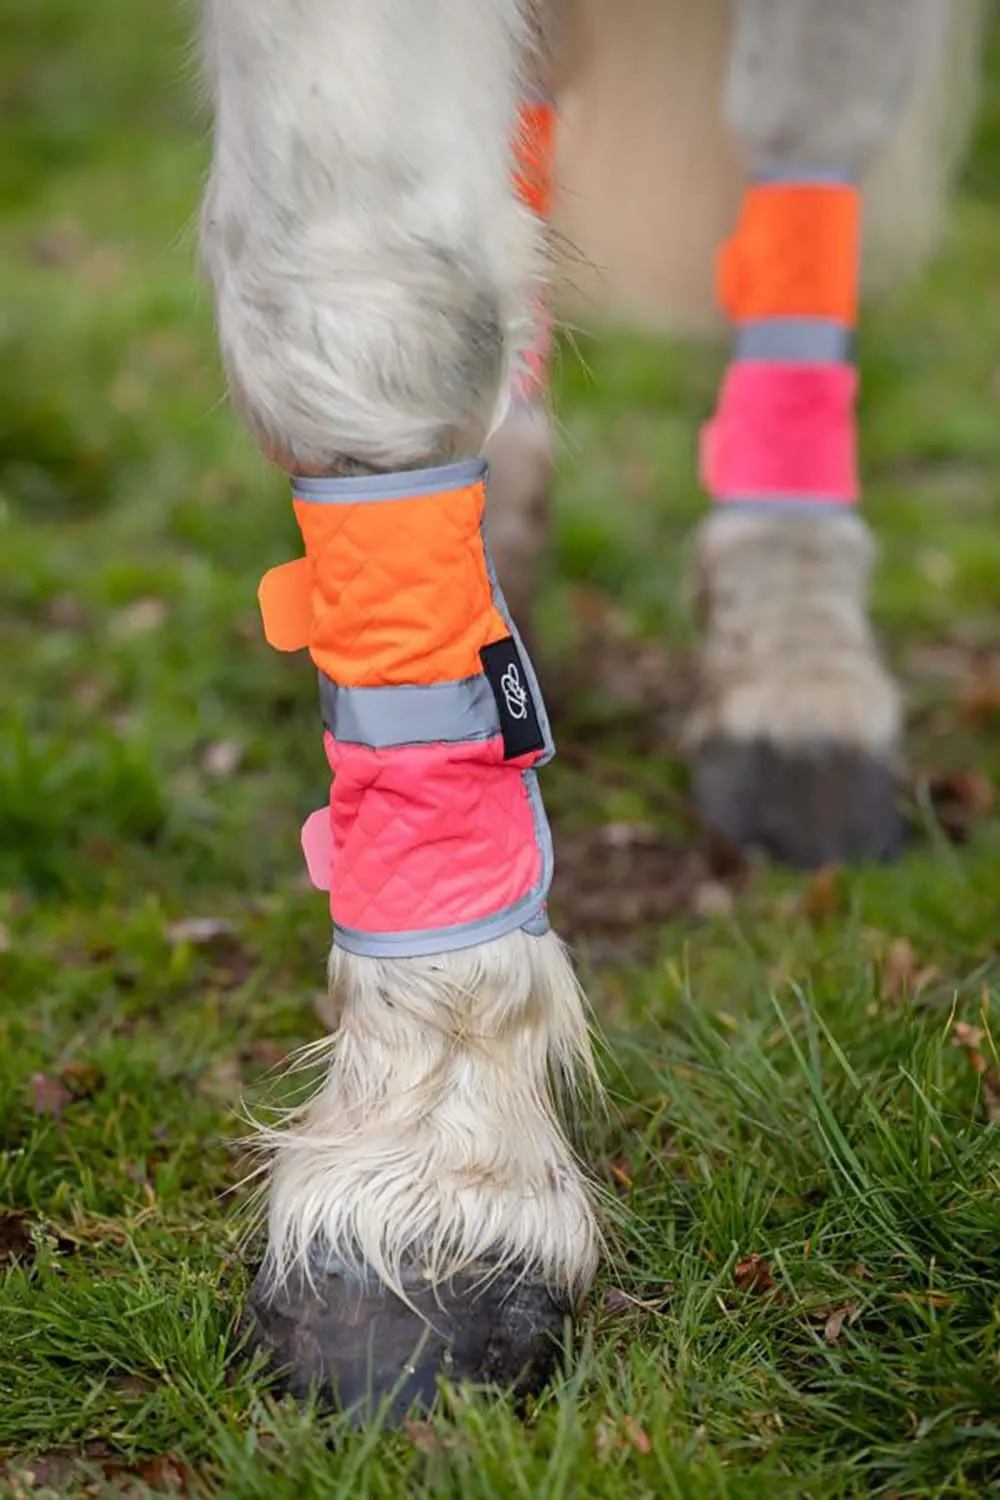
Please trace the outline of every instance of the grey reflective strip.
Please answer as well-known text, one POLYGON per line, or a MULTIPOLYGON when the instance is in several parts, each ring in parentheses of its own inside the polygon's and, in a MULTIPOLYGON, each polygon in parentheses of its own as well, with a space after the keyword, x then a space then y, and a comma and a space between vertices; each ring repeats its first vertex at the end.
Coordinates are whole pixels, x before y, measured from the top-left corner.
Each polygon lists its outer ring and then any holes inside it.
POLYGON ((734 357, 739 360, 784 361, 816 363, 845 363, 853 357, 853 340, 851 330, 828 318, 786 317, 747 322, 739 326, 735 338, 734 357))
POLYGON ((486 460, 474 459, 436 467, 389 473, 335 478, 290 476, 295 498, 317 503, 336 504, 350 504, 395 499, 417 498, 469 486, 485 479, 487 472, 486 460))
POLYGON ((756 184, 788 184, 854 186, 856 181, 849 173, 835 168, 810 168, 803 165, 782 165, 764 166, 754 171, 753 179, 756 184))
POLYGON ((324 723, 337 742, 363 745, 376 749, 435 743, 453 743, 486 739, 501 733, 495 698, 485 676, 423 686, 340 687, 320 673, 320 696, 324 723))
POLYGON ((536 841, 542 858, 542 869, 538 883, 525 897, 496 913, 464 923, 435 930, 371 934, 334 924, 334 940, 336 945, 356 955, 375 958, 418 957, 462 949, 496 939, 516 930, 523 930, 533 936, 541 936, 550 929, 544 904, 552 881, 554 861, 551 833, 533 769, 521 773, 532 811, 536 841))
POLYGON ((521 928, 536 936, 548 930, 548 920, 541 905, 526 898, 511 907, 494 915, 455 926, 424 932, 380 934, 369 934, 335 925, 333 939, 335 945, 355 955, 373 958, 423 957, 471 947, 497 939, 521 928))
POLYGON ((841 511, 855 507, 858 502, 852 498, 831 497, 805 493, 800 495, 789 494, 771 495, 762 494, 740 495, 725 495, 713 497, 717 513, 729 509, 742 511, 756 509, 769 511, 784 510, 790 515, 806 515, 825 510, 841 511))

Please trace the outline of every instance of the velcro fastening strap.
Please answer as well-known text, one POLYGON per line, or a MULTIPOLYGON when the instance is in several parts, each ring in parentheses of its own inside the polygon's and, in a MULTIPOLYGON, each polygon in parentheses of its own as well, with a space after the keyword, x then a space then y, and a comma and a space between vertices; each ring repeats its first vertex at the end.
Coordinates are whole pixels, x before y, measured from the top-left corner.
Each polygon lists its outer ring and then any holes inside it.
POLYGON ((330 805, 326 805, 311 814, 306 820, 301 831, 301 843, 309 877, 314 888, 326 892, 332 889, 334 849, 330 805))
POLYGON ((731 320, 739 322, 781 317, 829 318, 850 326, 857 320, 860 219, 860 192, 853 186, 842 182, 759 182, 745 193, 736 233, 720 249, 717 264, 718 299, 731 320))
POLYGON ((284 652, 293 652, 307 648, 310 642, 312 569, 307 557, 301 557, 269 569, 261 579, 258 590, 258 599, 266 641, 272 648, 284 652))

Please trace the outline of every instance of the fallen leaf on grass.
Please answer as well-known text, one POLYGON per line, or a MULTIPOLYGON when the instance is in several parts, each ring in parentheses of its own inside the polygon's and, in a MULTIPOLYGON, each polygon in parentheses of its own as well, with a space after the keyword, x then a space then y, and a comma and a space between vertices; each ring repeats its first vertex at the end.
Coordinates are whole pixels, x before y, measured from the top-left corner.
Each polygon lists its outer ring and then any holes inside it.
POLYGON ((438 1433, 432 1424, 426 1421, 414 1420, 408 1420, 403 1423, 404 1435, 413 1447, 428 1455, 438 1455, 444 1451, 444 1446, 438 1433))
POLYGON ((623 1420, 622 1427, 623 1436, 628 1444, 638 1452, 647 1456, 652 1450, 652 1444, 648 1435, 634 1417, 628 1416, 623 1420))
POLYGON ((603 1303, 604 1311, 613 1315, 619 1315, 631 1310, 634 1305, 634 1299, 619 1288, 613 1286, 606 1289, 603 1303))
POLYGON ((236 931, 236 924, 229 919, 208 917, 191 917, 168 924, 166 934, 168 941, 175 946, 185 943, 195 946, 208 946, 223 938, 231 937, 236 931))
POLYGON ((882 965, 881 980, 881 993, 883 998, 892 1000, 900 998, 910 993, 917 968, 916 955, 910 942, 905 938, 897 938, 889 943, 882 965))
POLYGON ((933 965, 921 965, 911 943, 905 938, 892 939, 885 950, 881 965, 880 999, 895 1001, 916 997, 940 976, 940 971, 933 965))
POLYGON ((853 1322, 860 1306, 859 1302, 854 1299, 831 1311, 824 1325, 824 1339, 828 1345, 835 1345, 839 1340, 845 1323, 853 1322))
POLYGON ((704 919, 727 916, 732 913, 735 903, 733 891, 721 882, 714 880, 706 880, 695 887, 691 897, 691 907, 695 915, 704 919))
POLYGON ((428 1421, 412 1419, 404 1422, 402 1430, 404 1435, 417 1450, 428 1456, 436 1456, 463 1448, 466 1444, 466 1439, 459 1433, 440 1432, 428 1421))
POLYGON ((234 740, 220 740, 209 745, 202 756, 201 767, 208 775, 218 779, 228 779, 238 768, 243 758, 243 748, 234 740))
POLYGON ((957 1021, 953 1028, 953 1042, 963 1050, 973 1071, 981 1080, 984 1112, 988 1123, 1000 1123, 1000 1068, 990 1062, 981 1049, 986 1036, 984 1028, 957 1021))
POLYGON ((995 791, 989 779, 979 769, 971 768, 934 775, 927 784, 927 793, 941 830, 950 841, 960 843, 967 840, 974 824, 992 812, 996 801, 995 791))
POLYGON ((35 1073, 31 1080, 32 1109, 36 1115, 49 1117, 58 1119, 73 1099, 73 1095, 60 1079, 44 1073, 35 1073))
POLYGON ((626 1416, 617 1420, 606 1415, 599 1420, 595 1432, 595 1450, 598 1456, 604 1458, 609 1457, 613 1453, 624 1453, 630 1449, 645 1456, 652 1452, 652 1443, 648 1435, 634 1417, 626 1416))
POLYGON ((627 1163, 624 1158, 618 1158, 608 1164, 608 1172, 616 1186, 626 1193, 632 1192, 634 1185, 634 1179, 629 1173, 627 1163))
POLYGON ((818 869, 807 882, 802 897, 802 909, 809 921, 818 926, 840 914, 843 908, 843 895, 841 881, 841 867, 835 864, 829 864, 818 869))
POLYGON ((23 1264, 30 1264, 34 1257, 34 1246, 30 1231, 30 1222, 25 1215, 14 1212, 0 1213, 0 1265, 6 1265, 15 1260, 23 1264))
POLYGON ((736 1265, 733 1270, 733 1280, 738 1289, 756 1295, 760 1295, 774 1287, 775 1283, 768 1264, 762 1255, 754 1253, 736 1265))
POLYGON ((111 621, 111 632, 119 640, 128 639, 140 634, 146 633, 162 625, 167 615, 167 606, 163 600, 155 597, 140 598, 117 612, 111 621))
POLYGON ((32 1107, 35 1114, 59 1119, 68 1105, 92 1097, 101 1085, 102 1076, 97 1066, 79 1061, 72 1061, 61 1066, 54 1075, 40 1072, 33 1075, 31 1082, 32 1107))
POLYGON ((74 1100, 90 1098, 97 1092, 103 1082, 101 1072, 95 1065, 80 1061, 72 1061, 59 1068, 59 1078, 71 1095, 74 1100))

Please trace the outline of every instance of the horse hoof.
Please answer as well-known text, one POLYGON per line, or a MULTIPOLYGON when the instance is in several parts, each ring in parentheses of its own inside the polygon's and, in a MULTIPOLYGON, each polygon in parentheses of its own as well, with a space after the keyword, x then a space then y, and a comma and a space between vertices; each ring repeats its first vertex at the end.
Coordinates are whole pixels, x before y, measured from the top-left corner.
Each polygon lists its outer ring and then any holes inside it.
POLYGON ((412 1411, 427 1412, 436 1400, 439 1378, 514 1391, 520 1399, 537 1393, 551 1376, 562 1352, 570 1305, 557 1301, 546 1287, 518 1276, 515 1270, 485 1264, 476 1265, 445 1283, 431 1284, 416 1271, 404 1276, 405 1302, 375 1279, 342 1269, 313 1269, 311 1279, 301 1270, 291 1272, 283 1284, 274 1288, 259 1272, 250 1290, 241 1328, 248 1333, 248 1353, 262 1348, 282 1390, 301 1400, 313 1391, 324 1406, 348 1413, 356 1423, 378 1415, 387 1425, 399 1425, 412 1411))
POLYGON ((743 849, 761 848, 779 861, 797 868, 815 868, 825 864, 888 860, 899 852, 906 838, 906 821, 900 806, 901 783, 892 766, 864 751, 841 742, 828 741, 782 749, 766 739, 744 741, 719 737, 705 741, 698 749, 692 766, 694 800, 701 819, 743 849))

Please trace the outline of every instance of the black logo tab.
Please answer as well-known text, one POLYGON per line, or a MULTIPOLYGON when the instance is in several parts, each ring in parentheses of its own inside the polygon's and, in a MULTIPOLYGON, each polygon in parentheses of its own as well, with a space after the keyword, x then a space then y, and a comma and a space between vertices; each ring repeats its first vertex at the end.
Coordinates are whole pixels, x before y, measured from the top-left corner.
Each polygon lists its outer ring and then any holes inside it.
POLYGON ((481 649, 480 656, 485 675, 490 685, 496 703, 504 746, 505 760, 545 749, 545 743, 531 689, 515 640, 507 637, 481 649))

